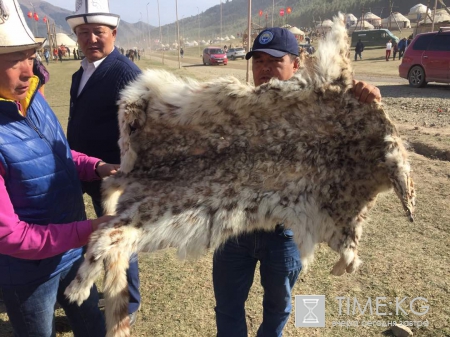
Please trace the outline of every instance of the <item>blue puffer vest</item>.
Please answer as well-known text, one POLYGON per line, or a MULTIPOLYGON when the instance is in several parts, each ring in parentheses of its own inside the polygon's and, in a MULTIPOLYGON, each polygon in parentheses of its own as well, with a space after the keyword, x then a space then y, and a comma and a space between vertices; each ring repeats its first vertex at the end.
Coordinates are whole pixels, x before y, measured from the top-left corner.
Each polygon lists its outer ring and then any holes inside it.
MULTIPOLYGON (((26 118, 20 115, 15 103, 8 101, 0 101, 0 172, 4 178, 7 190, 16 213, 19 219, 32 224, 45 225, 50 223, 61 224, 86 219, 80 181, 63 131, 56 117, 47 103, 40 93, 36 92, 28 108, 26 118)), ((26 260, 0 254, 0 287, 28 286, 41 283, 68 268, 82 255, 82 248, 70 250, 63 254, 42 260, 26 260)))

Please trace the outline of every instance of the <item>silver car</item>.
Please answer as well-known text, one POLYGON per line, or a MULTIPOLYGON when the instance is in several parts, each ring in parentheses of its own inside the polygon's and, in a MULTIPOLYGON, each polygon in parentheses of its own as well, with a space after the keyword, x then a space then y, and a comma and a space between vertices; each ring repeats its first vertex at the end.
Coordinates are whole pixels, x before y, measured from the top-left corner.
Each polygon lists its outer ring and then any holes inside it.
POLYGON ((227 52, 227 57, 232 60, 236 60, 238 58, 244 59, 245 57, 245 49, 243 48, 229 48, 227 52))

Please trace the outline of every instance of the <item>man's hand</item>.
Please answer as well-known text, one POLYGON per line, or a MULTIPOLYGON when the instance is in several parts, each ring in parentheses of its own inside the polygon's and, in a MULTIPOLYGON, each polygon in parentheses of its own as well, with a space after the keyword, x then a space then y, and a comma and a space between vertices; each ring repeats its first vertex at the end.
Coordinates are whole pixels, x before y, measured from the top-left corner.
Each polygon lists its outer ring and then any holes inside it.
POLYGON ((102 178, 113 175, 115 175, 118 171, 120 167, 120 165, 118 164, 111 164, 100 161, 97 166, 96 168, 96 172, 99 177, 102 178))
POLYGON ((353 80, 353 90, 354 96, 360 101, 358 102, 364 103, 381 102, 381 95, 380 91, 377 87, 362 81, 353 80))
POLYGON ((105 215, 93 220, 92 218, 91 223, 93 232, 94 231, 96 231, 100 225, 109 221, 115 218, 117 216, 105 215))

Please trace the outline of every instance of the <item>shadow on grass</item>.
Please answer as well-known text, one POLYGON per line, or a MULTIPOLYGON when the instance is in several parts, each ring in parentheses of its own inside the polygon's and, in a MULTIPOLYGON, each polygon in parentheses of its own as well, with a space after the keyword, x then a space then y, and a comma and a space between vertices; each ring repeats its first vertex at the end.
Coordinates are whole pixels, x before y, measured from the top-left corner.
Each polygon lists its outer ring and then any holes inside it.
POLYGON ((426 87, 422 88, 414 88, 405 83, 405 85, 379 85, 378 87, 380 90, 382 97, 404 98, 408 97, 419 98, 444 98, 444 95, 450 95, 450 85, 446 84, 437 84, 429 83, 426 87))
POLYGON ((186 68, 198 67, 202 67, 205 66, 201 63, 197 64, 194 64, 184 65, 181 67, 186 68))

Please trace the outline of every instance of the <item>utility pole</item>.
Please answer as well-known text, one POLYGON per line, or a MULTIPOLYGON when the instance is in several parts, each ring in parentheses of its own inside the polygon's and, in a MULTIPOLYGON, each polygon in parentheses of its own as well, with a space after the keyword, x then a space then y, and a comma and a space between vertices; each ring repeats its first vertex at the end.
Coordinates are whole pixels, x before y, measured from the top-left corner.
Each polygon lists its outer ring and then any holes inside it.
POLYGON ((199 7, 197 7, 198 11, 198 52, 200 55, 200 16, 199 7))
POLYGON ((176 6, 176 28, 177 32, 176 33, 177 39, 178 55, 178 59, 179 69, 181 69, 180 51, 180 47, 181 45, 180 40, 179 29, 178 12, 177 0, 175 0, 176 6))
POLYGON ((220 38, 222 41, 222 1, 220 0, 220 38))
POLYGON ((148 37, 148 43, 150 55, 151 58, 151 31, 149 23, 149 22, 148 5, 151 3, 147 3, 146 10, 147 8, 147 21, 148 37))
POLYGON ((435 0, 434 8, 433 13, 433 18, 432 22, 431 31, 432 32, 434 31, 434 27, 436 14, 437 4, 437 0, 435 0))
MULTIPOLYGON (((247 44, 247 52, 250 51, 251 45, 252 33, 251 28, 252 24, 251 17, 251 0, 248 0, 248 34, 247 39, 248 37, 247 44)), ((249 74, 250 62, 251 61, 247 60, 246 75, 246 83, 249 83, 249 74)))
POLYGON ((272 13, 272 27, 274 27, 274 0, 273 0, 272 13))

